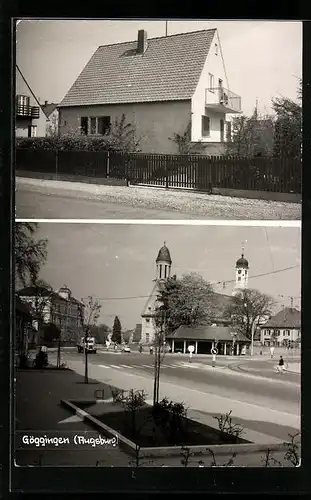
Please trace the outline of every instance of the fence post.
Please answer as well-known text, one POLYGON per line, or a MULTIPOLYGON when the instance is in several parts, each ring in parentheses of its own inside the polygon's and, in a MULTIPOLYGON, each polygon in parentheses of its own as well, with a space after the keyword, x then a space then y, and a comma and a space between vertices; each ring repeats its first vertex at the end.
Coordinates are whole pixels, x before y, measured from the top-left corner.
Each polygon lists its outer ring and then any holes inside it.
POLYGON ((167 156, 163 157, 163 158, 165 162, 165 181, 166 189, 170 188, 169 187, 169 183, 168 166, 168 157, 167 156))
POLYGON ((58 180, 58 176, 59 164, 59 154, 58 150, 56 150, 55 165, 55 178, 56 176, 55 180, 58 180))
POLYGON ((107 163, 106 174, 106 178, 109 178, 110 170, 110 154, 108 150, 107 157, 107 163))

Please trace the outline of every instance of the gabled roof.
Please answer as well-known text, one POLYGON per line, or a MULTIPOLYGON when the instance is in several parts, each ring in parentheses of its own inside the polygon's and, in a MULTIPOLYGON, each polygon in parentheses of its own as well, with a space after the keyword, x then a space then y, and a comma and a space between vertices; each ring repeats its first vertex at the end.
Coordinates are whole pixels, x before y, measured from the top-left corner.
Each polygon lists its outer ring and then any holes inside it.
MULTIPOLYGON (((165 337, 169 339, 182 340, 210 340, 214 342, 215 338, 219 341, 226 341, 230 342, 233 340, 233 336, 230 334, 234 332, 230 327, 206 326, 200 326, 194 327, 182 325, 176 331, 170 334, 165 337)), ((242 333, 238 333, 235 339, 239 341, 250 342, 242 333)))
POLYGON ((260 327, 262 328, 301 328, 301 312, 294 308, 285 308, 274 316, 271 317, 265 324, 260 327))
POLYGON ((46 105, 41 105, 42 109, 47 117, 48 117, 52 114, 55 109, 57 109, 58 104, 52 103, 50 103, 46 105))
POLYGON ((127 42, 101 46, 96 51, 64 98, 58 107, 91 105, 166 101, 191 99, 196 88, 216 30, 212 29, 149 39, 147 48, 144 54, 137 54, 137 41, 127 42))

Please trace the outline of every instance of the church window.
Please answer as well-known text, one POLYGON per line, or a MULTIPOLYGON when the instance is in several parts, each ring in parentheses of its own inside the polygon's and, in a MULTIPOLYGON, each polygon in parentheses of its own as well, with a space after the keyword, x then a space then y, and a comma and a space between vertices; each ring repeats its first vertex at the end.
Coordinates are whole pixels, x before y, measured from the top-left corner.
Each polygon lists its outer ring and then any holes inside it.
POLYGON ((146 318, 146 322, 149 323, 150 322, 150 318, 146 318))
POLYGON ((241 281, 241 277, 238 277, 238 281, 241 281))
POLYGON ((161 280, 162 277, 162 265, 158 266, 160 267, 160 273, 159 276, 161 280))
POLYGON ((165 265, 164 277, 167 278, 167 266, 165 265))
POLYGON ((238 270, 238 274, 241 274, 241 270, 238 270))

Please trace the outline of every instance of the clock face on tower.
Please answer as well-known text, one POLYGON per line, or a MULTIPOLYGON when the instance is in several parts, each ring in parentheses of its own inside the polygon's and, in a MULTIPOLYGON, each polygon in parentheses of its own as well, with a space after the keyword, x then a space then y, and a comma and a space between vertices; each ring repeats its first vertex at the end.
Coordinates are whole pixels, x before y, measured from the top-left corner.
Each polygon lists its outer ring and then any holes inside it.
POLYGON ((241 274, 241 270, 238 270, 238 274, 241 274))

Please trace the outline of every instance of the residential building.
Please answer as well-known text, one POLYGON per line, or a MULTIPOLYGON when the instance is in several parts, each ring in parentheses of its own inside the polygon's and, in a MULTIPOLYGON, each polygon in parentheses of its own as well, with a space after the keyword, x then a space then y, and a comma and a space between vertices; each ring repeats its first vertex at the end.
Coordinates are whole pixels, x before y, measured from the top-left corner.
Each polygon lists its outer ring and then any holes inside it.
POLYGON ((18 295, 23 301, 31 305, 34 312, 34 319, 33 323, 38 332, 37 339, 37 343, 41 342, 41 325, 53 324, 59 328, 61 332, 61 341, 63 345, 74 345, 82 334, 82 328, 81 317, 84 313, 83 304, 72 296, 71 290, 66 286, 61 287, 57 292, 49 290, 43 287, 35 287, 31 286, 18 291, 18 295))
POLYGON ((140 148, 143 153, 166 154, 176 154, 180 151, 174 139, 176 134, 183 136, 191 124, 190 140, 193 152, 213 155, 224 154, 225 144, 230 134, 226 127, 227 117, 241 112, 241 97, 229 90, 219 36, 216 29, 211 29, 148 39, 146 30, 140 30, 136 41, 118 43, 102 46, 98 48, 59 105, 59 130, 61 134, 71 131, 76 131, 86 135, 109 134, 115 120, 125 115, 127 123, 131 123, 136 128, 136 139, 140 139, 140 148))
POLYGON ((30 335, 32 331, 32 324, 34 313, 30 305, 26 303, 25 304, 17 294, 15 297, 15 352, 20 355, 25 354, 28 350, 28 345, 30 340, 30 335))
POLYGON ((301 339, 301 312, 295 308, 286 307, 270 318, 265 324, 261 326, 261 343, 268 345, 273 344, 281 346, 286 342, 283 341, 291 341, 297 343, 299 346, 301 339))
POLYGON ((46 120, 47 118, 37 97, 26 78, 17 65, 16 67, 16 88, 15 117, 15 133, 16 137, 44 137, 46 134, 46 120))
POLYGON ((56 103, 49 103, 48 101, 44 101, 46 102, 42 105, 42 110, 43 110, 46 116, 46 136, 58 135, 58 132, 59 112, 57 106, 59 105, 56 103))
POLYGON ((195 354, 211 354, 212 348, 216 347, 219 355, 236 355, 245 354, 250 344, 250 340, 240 333, 236 333, 232 327, 212 326, 201 326, 193 327, 184 325, 179 327, 176 331, 166 336, 166 340, 170 348, 171 352, 178 352, 187 353, 189 345, 193 345, 195 354))

